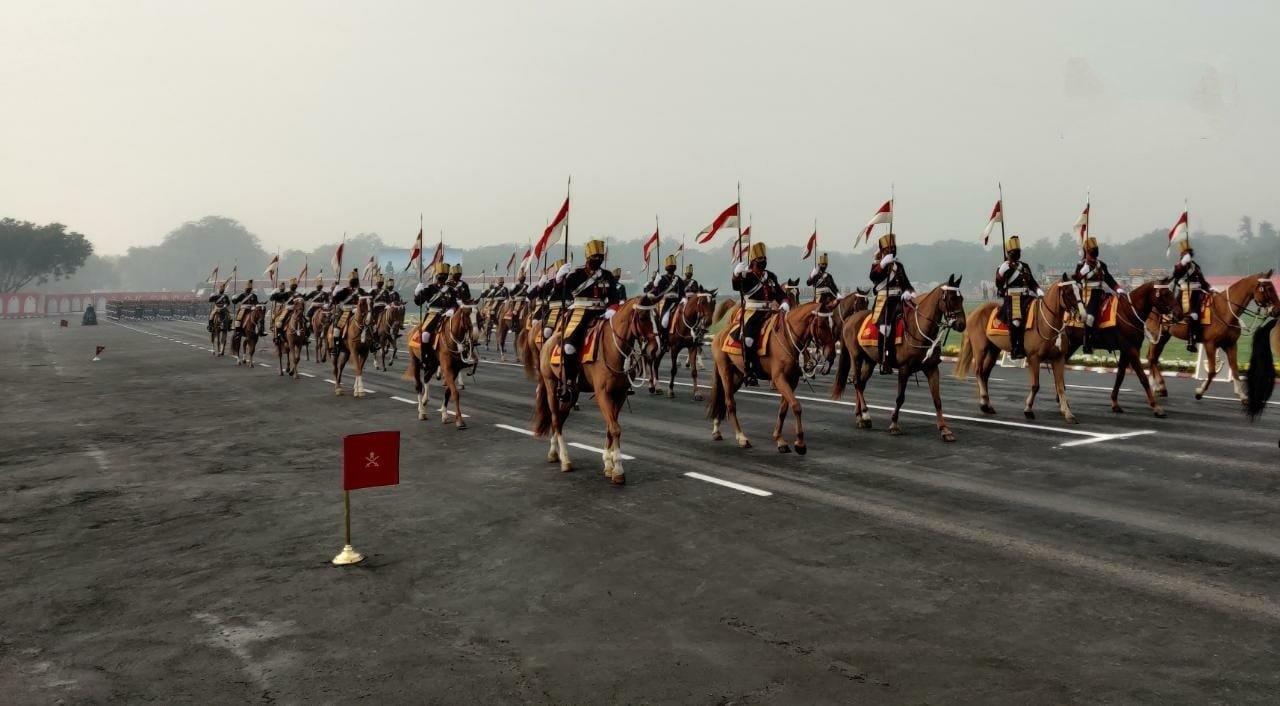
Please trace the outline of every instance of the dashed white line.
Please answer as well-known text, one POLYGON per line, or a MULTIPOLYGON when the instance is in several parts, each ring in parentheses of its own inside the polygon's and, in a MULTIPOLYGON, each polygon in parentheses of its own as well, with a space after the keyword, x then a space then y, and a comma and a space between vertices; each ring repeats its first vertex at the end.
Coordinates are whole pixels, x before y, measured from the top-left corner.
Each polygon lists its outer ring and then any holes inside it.
POLYGON ((1110 434, 1101 434, 1093 438, 1075 440, 1059 444, 1057 448, 1085 445, 1107 441, 1157 433, 1153 430, 1140 430, 1138 431, 1110 434))
POLYGON ((396 396, 391 396, 390 399, 408 404, 414 405, 418 404, 415 401, 407 398, 396 396))
POLYGON ((772 492, 746 485, 733 482, 695 472, 686 472, 684 475, 691 478, 733 489, 753 495, 761 497, 768 497, 773 495, 772 492))
MULTIPOLYGON (((602 454, 604 450, 602 449, 578 442, 569 442, 568 445, 584 450, 602 454)), ((635 460, 636 457, 624 453, 619 455, 622 460, 635 460)))
POLYGON ((317 377, 313 374, 305 372, 299 371, 299 374, 304 377, 310 378, 314 378, 317 377))
POLYGON ((531 437, 535 435, 533 431, 509 425, 497 423, 493 426, 503 429, 526 435, 531 437))

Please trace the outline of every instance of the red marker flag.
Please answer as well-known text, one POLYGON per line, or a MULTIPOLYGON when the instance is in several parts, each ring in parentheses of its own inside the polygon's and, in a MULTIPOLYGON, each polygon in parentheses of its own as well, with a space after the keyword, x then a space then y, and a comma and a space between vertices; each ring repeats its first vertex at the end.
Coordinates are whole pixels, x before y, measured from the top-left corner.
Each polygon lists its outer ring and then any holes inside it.
POLYGON ((517 251, 513 251, 507 263, 505 268, 505 272, 509 274, 517 256, 517 251))
POLYGON ((659 242, 659 231, 655 230, 653 234, 647 238, 643 244, 642 249, 643 260, 646 270, 649 267, 652 253, 659 242))
POLYGON ((543 254, 549 247, 557 242, 563 234, 566 228, 569 209, 569 198, 567 197, 557 215, 547 227, 535 246, 534 250, 535 258, 541 258, 543 254))
POLYGON ((733 228, 739 226, 739 203, 734 203, 723 211, 711 224, 698 233, 697 240, 698 244, 705 244, 711 241, 718 231, 723 228, 733 228))
POLYGON ((892 200, 885 202, 872 217, 863 230, 859 238, 855 240, 855 248, 860 240, 864 240, 869 242, 872 231, 875 225, 885 223, 890 223, 892 219, 892 200))
POLYGON ((1186 238, 1188 227, 1188 212, 1184 210, 1173 228, 1169 231, 1166 252, 1166 257, 1169 255, 1172 243, 1176 238, 1181 237, 1186 238))
POLYGON ((344 436, 343 442, 343 489, 348 490, 398 484, 398 463, 400 440, 400 431, 381 431, 344 436))
POLYGON ((983 246, 987 246, 991 232, 993 231, 995 224, 1003 222, 1002 201, 998 200, 994 206, 988 221, 982 232, 983 246))
POLYGON ((802 256, 802 261, 810 258, 815 252, 817 245, 817 231, 815 230, 809 238, 806 244, 804 252, 802 256))
POLYGON ((1089 226, 1090 210, 1091 204, 1087 203, 1082 212, 1073 226, 1073 230, 1076 234, 1082 246, 1087 238, 1089 233, 1089 226))
POLYGON ((444 255, 443 246, 442 242, 437 245, 431 261, 428 265, 428 268, 432 268, 437 264, 444 261, 444 255))
POLYGON ((423 242, 423 231, 421 228, 417 236, 407 264, 404 270, 405 273, 411 269, 415 262, 419 262, 422 254, 423 242))

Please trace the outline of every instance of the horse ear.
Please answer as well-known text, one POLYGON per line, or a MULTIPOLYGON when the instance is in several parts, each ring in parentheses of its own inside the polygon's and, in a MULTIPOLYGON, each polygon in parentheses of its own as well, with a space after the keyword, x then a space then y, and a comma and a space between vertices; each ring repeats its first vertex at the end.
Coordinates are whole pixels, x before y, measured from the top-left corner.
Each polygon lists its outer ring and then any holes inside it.
POLYGON ((960 275, 960 276, 956 278, 954 282, 954 286, 959 287, 961 283, 963 276, 964 275, 960 275))
POLYGON ((1069 281, 1068 280, 1068 276, 1066 272, 1063 272, 1061 276, 1061 280, 1059 281, 1065 282, 1069 281))
POLYGON ((1265 279, 1270 279, 1273 273, 1274 269, 1274 268, 1268 270, 1264 273, 1262 278, 1265 279))

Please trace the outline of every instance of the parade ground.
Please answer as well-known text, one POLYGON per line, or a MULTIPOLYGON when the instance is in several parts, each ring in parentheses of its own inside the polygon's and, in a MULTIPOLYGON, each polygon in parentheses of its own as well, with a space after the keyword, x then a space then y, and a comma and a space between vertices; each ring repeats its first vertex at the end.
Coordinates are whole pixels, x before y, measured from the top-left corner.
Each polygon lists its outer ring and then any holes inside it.
POLYGON ((303 362, 301 380, 282 379, 265 344, 253 369, 211 356, 202 321, 107 322, 97 326, 60 328, 51 320, 0 321, 0 498, 0 549, 7 562, 0 592, 0 692, 4 703, 459 703, 492 704, 1275 703, 1280 690, 1280 448, 1280 408, 1251 426, 1223 380, 1196 402, 1191 379, 1170 379, 1165 419, 1153 418, 1132 375, 1123 384, 1124 415, 1109 412, 1110 375, 1073 371, 1067 391, 1080 425, 1063 424, 1047 381, 1033 421, 1022 416, 1026 371, 999 367, 993 379, 994 417, 979 412, 973 382, 943 378, 943 399, 957 442, 939 441, 926 385, 908 387, 902 437, 886 433, 893 386, 878 376, 869 385, 875 429, 855 429, 849 400, 829 401, 830 376, 801 387, 809 454, 778 454, 769 438, 778 402, 766 385, 738 395, 740 413, 754 449, 712 441, 704 403, 691 401, 687 371, 680 371, 676 400, 637 392, 621 419, 628 485, 614 488, 600 472, 601 419, 589 397, 566 427, 577 470, 567 474, 545 461, 547 442, 528 436, 533 382, 488 351, 461 399, 469 429, 416 418, 411 383, 401 381, 404 358, 387 374, 365 369, 366 398, 335 398, 329 367, 303 362), (344 434, 400 430, 400 485, 351 493, 353 543, 368 559, 342 568, 329 562, 342 546, 341 450, 344 434))

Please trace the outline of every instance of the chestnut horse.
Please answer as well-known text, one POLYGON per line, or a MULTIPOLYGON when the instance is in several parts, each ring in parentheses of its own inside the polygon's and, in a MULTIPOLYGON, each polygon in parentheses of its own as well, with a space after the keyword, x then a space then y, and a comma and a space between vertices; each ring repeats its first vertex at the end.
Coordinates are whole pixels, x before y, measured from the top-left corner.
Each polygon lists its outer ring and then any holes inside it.
POLYGON ((651 394, 657 394, 656 380, 662 360, 669 353, 671 366, 666 395, 674 399, 674 382, 679 367, 678 356, 683 351, 687 351, 687 364, 690 369, 693 387, 692 399, 699 402, 704 399, 698 385, 697 357, 701 350, 705 336, 713 321, 717 289, 687 295, 677 306, 677 310, 671 313, 671 324, 665 349, 655 348, 652 355, 646 356, 646 365, 650 368, 649 387, 651 394))
MULTIPOLYGON (((1238 340, 1242 332, 1240 316, 1252 303, 1264 311, 1269 309, 1274 317, 1280 304, 1275 286, 1270 279, 1273 271, 1269 270, 1242 278, 1229 286, 1225 292, 1206 292, 1212 317, 1210 323, 1202 328, 1203 353, 1207 362, 1207 378, 1195 391, 1195 399, 1200 400, 1215 378, 1217 371, 1217 351, 1222 349, 1226 354, 1234 393, 1242 402, 1246 400, 1246 394, 1239 380, 1238 361, 1238 340)), ((1185 320, 1174 323, 1166 316, 1153 315, 1145 321, 1151 335, 1160 337, 1149 347, 1147 358, 1150 374, 1159 396, 1167 396, 1167 389, 1159 363, 1159 356, 1172 336, 1186 341, 1187 327, 1185 320)))
POLYGON ((298 296, 289 304, 282 323, 283 339, 275 343, 279 366, 279 375, 290 375, 295 380, 299 378, 299 364, 303 351, 309 345, 309 332, 307 326, 305 312, 305 301, 298 296))
MULTIPOLYGON (((1048 364, 1052 372, 1059 407, 1065 421, 1074 425, 1077 421, 1068 404, 1065 385, 1065 370, 1070 344, 1070 319, 1081 308, 1074 284, 1064 274, 1062 280, 1052 284, 1043 299, 1034 299, 1024 310, 1023 321, 1029 323, 1024 332, 1024 346, 1030 385, 1023 412, 1026 419, 1035 419, 1033 407, 1040 385, 1041 364, 1048 364)), ((1001 353, 1013 350, 1008 329, 993 335, 987 333, 987 324, 992 312, 1001 305, 996 302, 986 302, 968 314, 960 352, 953 376, 963 381, 971 372, 976 379, 981 412, 995 414, 989 395, 989 379, 1001 353)))
MULTIPOLYGON (((335 395, 342 396, 342 373, 347 362, 352 361, 355 367, 355 374, 352 391, 353 397, 363 397, 365 393, 362 376, 364 366, 373 347, 372 337, 366 333, 366 323, 370 315, 371 299, 367 296, 360 296, 353 310, 348 317, 341 332, 343 339, 340 345, 331 339, 332 348, 335 395)), ((337 329, 336 324, 331 329, 337 329)))
POLYGON ((454 416, 455 427, 460 430, 467 428, 460 405, 460 386, 457 381, 462 371, 470 364, 470 374, 474 374, 479 362, 474 349, 474 334, 472 320, 466 309, 459 308, 450 315, 440 314, 443 318, 432 340, 426 345, 421 344, 421 323, 410 330, 409 362, 402 379, 413 380, 416 395, 418 420, 426 420, 431 378, 439 373, 444 391, 444 401, 439 410, 442 423, 448 423, 450 414, 454 416), (447 407, 452 399, 454 409, 451 413, 447 407), (414 354, 414 348, 420 349, 414 354))
POLYGON ((326 362, 332 348, 332 340, 331 329, 336 321, 336 315, 333 305, 325 304, 316 308, 311 317, 311 329, 314 335, 315 345, 315 362, 320 363, 326 362))
MULTIPOLYGON (((1175 305, 1174 296, 1171 289, 1171 279, 1167 278, 1159 281, 1147 282, 1132 289, 1128 294, 1115 297, 1116 323, 1113 327, 1095 330, 1092 336, 1093 347, 1118 353, 1117 371, 1110 399, 1112 413, 1124 412, 1118 401, 1119 392, 1127 370, 1131 368, 1143 387, 1154 416, 1162 418, 1166 416, 1162 406, 1158 403, 1142 365, 1141 349, 1147 335, 1146 322, 1153 312, 1168 314, 1172 312, 1175 305)), ((1073 326, 1068 357, 1083 341, 1083 328, 1073 326)))
MULTIPOLYGON (((646 294, 628 300, 619 307, 611 319, 603 319, 596 324, 595 359, 591 362, 580 362, 579 391, 592 391, 606 426, 606 436, 602 454, 604 474, 616 485, 623 485, 625 481, 620 444, 621 430, 618 419, 631 386, 628 361, 638 341, 643 347, 655 337, 657 324, 653 305, 646 294)), ((573 470, 563 432, 564 425, 573 407, 573 403, 559 400, 557 391, 563 372, 562 365, 552 362, 552 356, 561 344, 562 334, 556 331, 539 352, 538 385, 535 391, 533 430, 536 437, 550 436, 550 446, 547 456, 548 463, 559 462, 562 472, 573 470)))
MULTIPOLYGON (((834 306, 825 307, 819 302, 809 302, 772 315, 763 327, 773 327, 766 351, 759 356, 760 364, 780 396, 777 418, 773 430, 773 438, 779 452, 786 453, 791 451, 782 434, 783 424, 789 410, 795 417, 795 451, 803 456, 807 451, 802 416, 802 407, 794 392, 805 364, 806 350, 810 342, 816 342, 830 360, 835 355, 836 333, 832 323, 834 306)), ((713 373, 708 412, 708 418, 712 420, 712 440, 722 440, 721 425, 726 416, 731 420, 739 448, 750 448, 751 444, 741 427, 737 414, 735 395, 745 379, 745 363, 742 355, 731 355, 724 347, 735 326, 724 327, 714 338, 712 344, 713 373)))
POLYGON ((214 356, 225 356, 228 337, 231 327, 231 320, 230 313, 226 307, 217 307, 211 319, 211 343, 214 356))
POLYGON ((398 337, 404 325, 405 305, 392 303, 385 306, 378 316, 374 326, 375 350, 375 370, 385 371, 390 369, 390 364, 394 363, 398 354, 398 337), (391 362, 387 361, 388 350, 391 355, 391 362))
MULTIPOLYGON (((964 333, 966 324, 959 278, 951 275, 946 283, 917 298, 914 306, 903 309, 903 341, 896 345, 897 389, 889 430, 892 435, 902 434, 898 421, 908 380, 913 373, 925 372, 936 411, 936 423, 943 441, 952 442, 956 439, 943 416, 938 366, 941 358, 943 327, 964 333)), ((863 345, 859 340, 859 333, 871 311, 860 311, 851 315, 845 323, 841 333, 842 348, 831 394, 831 399, 840 399, 852 373, 856 396, 856 425, 860 428, 872 428, 864 390, 878 359, 878 344, 863 345)))
POLYGON ((236 357, 237 365, 245 365, 250 367, 254 366, 254 355, 259 335, 259 329, 264 313, 263 305, 247 305, 244 315, 241 320, 241 329, 232 336, 232 354, 236 357))
POLYGON ((1280 333, 1280 328, 1276 328, 1276 320, 1272 319, 1254 332, 1249 370, 1246 374, 1246 411, 1252 421, 1256 421, 1265 409, 1274 390, 1276 376, 1273 349, 1278 337, 1273 335, 1273 330, 1280 333))
POLYGON ((498 307, 496 315, 497 319, 496 329, 497 343, 501 362, 507 362, 507 335, 513 331, 517 331, 517 343, 519 333, 524 327, 527 302, 523 297, 513 297, 506 300, 498 307))

